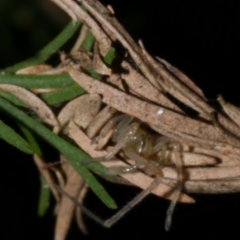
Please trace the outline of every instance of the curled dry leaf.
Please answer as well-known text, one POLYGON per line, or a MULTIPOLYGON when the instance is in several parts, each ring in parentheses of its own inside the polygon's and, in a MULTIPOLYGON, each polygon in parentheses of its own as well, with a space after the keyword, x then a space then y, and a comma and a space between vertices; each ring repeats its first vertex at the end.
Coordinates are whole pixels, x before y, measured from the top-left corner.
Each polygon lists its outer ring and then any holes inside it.
POLYGON ((16 96, 20 99, 27 105, 28 105, 30 109, 37 113, 40 118, 42 121, 47 123, 52 126, 57 127, 59 127, 59 125, 58 121, 50 108, 41 100, 36 95, 25 89, 24 88, 13 85, 7 84, 0 84, 0 88, 1 90, 9 92, 16 96))
POLYGON ((52 193, 58 203, 60 201, 60 197, 59 193, 53 186, 53 185, 55 182, 53 177, 51 173, 47 167, 45 166, 47 166, 43 159, 36 154, 34 154, 33 157, 35 163, 38 168, 38 169, 42 175, 43 175, 45 179, 48 184, 49 188, 50 188, 52 193))
MULTIPOLYGON (((182 162, 183 166, 212 166, 217 164, 218 162, 216 158, 215 157, 202 154, 201 154, 194 152, 186 152, 182 151, 181 153, 182 157, 182 162)), ((166 151, 166 162, 168 158, 171 158, 172 152, 168 151, 166 151)))
MULTIPOLYGON (((76 220, 79 228, 83 234, 88 235, 88 230, 84 222, 83 217, 83 213, 81 208, 77 208, 76 211, 76 220)), ((88 188, 87 184, 84 184, 84 185, 80 191, 78 198, 77 198, 80 203, 83 203, 84 201, 84 199, 86 195, 88 188)))
POLYGON ((121 75, 122 77, 130 88, 133 91, 139 94, 143 99, 145 98, 155 103, 173 110, 177 112, 182 112, 182 110, 172 102, 165 96, 163 92, 156 88, 139 73, 128 63, 124 60, 121 65, 127 72, 123 72, 121 75), (138 78, 138 81, 133 80, 138 78))
POLYGON ((102 30, 98 24, 90 17, 88 13, 81 8, 78 4, 72 1, 64 0, 60 1, 55 2, 61 7, 62 5, 66 6, 67 10, 68 8, 70 10, 67 12, 74 21, 76 17, 84 22, 87 26, 91 30, 99 44, 100 50, 102 56, 105 56, 111 47, 111 42, 107 35, 102 30))
POLYGON ((68 66, 68 71, 72 78, 82 87, 88 92, 92 94, 98 94, 102 96, 102 101, 107 104, 121 112, 128 114, 137 118, 144 122, 154 125, 156 131, 162 134, 162 130, 166 129, 171 132, 173 131, 177 131, 197 136, 203 139, 209 139, 217 143, 222 141, 222 137, 215 129, 212 125, 199 121, 190 118, 167 109, 139 99, 129 95, 101 82, 95 80, 89 76, 81 72, 76 70, 72 67, 68 66))
MULTIPOLYGON (((135 62, 136 64, 141 70, 150 82, 155 86, 159 86, 157 82, 156 81, 156 77, 155 75, 147 65, 148 65, 143 59, 143 55, 140 48, 133 40, 108 9, 103 6, 99 1, 93 1, 79 0, 80 4, 81 3, 85 5, 89 11, 100 24, 101 26, 111 39, 114 41, 118 40, 122 45, 125 49, 127 49, 129 53, 135 62)), ((80 18, 81 20, 81 15, 80 18)), ((95 36, 94 32, 93 33, 95 36)))
POLYGON ((80 30, 79 35, 76 42, 75 43, 70 52, 71 53, 77 52, 79 50, 83 43, 87 34, 87 33, 89 30, 85 24, 83 24, 82 28, 80 30))
POLYGON ((228 116, 239 126, 240 126, 240 112, 239 108, 229 103, 227 103, 221 95, 219 95, 217 101, 218 99, 218 101, 221 105, 228 116))
MULTIPOLYGON (((54 239, 57 240, 63 240, 65 239, 69 229, 75 210, 76 206, 75 205, 70 199, 65 196, 61 196, 60 206, 57 215, 56 223, 55 228, 55 234, 54 239)), ((64 190, 69 193, 69 194, 77 199, 81 190, 84 186, 85 184, 83 180, 79 175, 70 165, 66 164, 65 169, 66 179, 66 183, 64 187, 64 190)))
MULTIPOLYGON (((85 128, 87 127, 89 123, 93 118, 99 111, 101 106, 101 99, 99 95, 95 94, 91 95, 84 95, 77 98, 68 103, 61 111, 58 116, 58 120, 60 124, 61 128, 62 127, 72 119, 73 119, 78 126, 85 128)), ((61 129, 57 127, 53 129, 55 133, 56 133, 61 129)))
POLYGON ((197 93, 203 100, 205 97, 201 89, 197 86, 196 86, 192 80, 178 69, 169 63, 165 60, 161 58, 157 57, 157 60, 165 66, 167 70, 168 70, 177 77, 193 91, 197 93))
MULTIPOLYGON (((214 167, 208 168, 204 167, 200 168, 196 167, 197 168, 189 168, 185 167, 183 173, 184 171, 183 176, 185 180, 207 180, 235 178, 240 176, 240 165, 236 166, 230 166, 214 167)), ((164 168, 163 169, 163 173, 166 178, 175 179, 177 175, 175 169, 168 167, 164 168)))
POLYGON ((24 68, 17 71, 16 74, 26 74, 24 75, 38 74, 42 72, 44 72, 48 70, 52 69, 52 66, 45 64, 39 64, 41 65, 37 65, 24 68))
MULTIPOLYGON (((183 79, 179 79, 166 69, 162 65, 157 62, 145 51, 143 51, 145 57, 147 62, 154 68, 157 74, 157 79, 159 84, 163 87, 165 91, 169 93, 176 98, 197 111, 203 119, 212 120, 211 114, 216 111, 216 110, 207 103, 204 98, 201 97, 201 93, 199 96, 199 91, 192 90, 190 86, 189 90, 189 83, 185 84, 184 83, 183 79)), ((228 118, 219 112, 218 113, 218 119, 220 124, 228 131, 240 137, 240 127, 228 118)))
POLYGON ((108 105, 101 110, 89 124, 87 127, 86 132, 86 133, 89 138, 93 138, 100 130, 104 125, 105 124, 113 117, 116 111, 110 107, 108 105))
MULTIPOLYGON (((183 186, 183 188, 186 192, 191 193, 213 194, 235 193, 240 191, 240 181, 239 176, 238 178, 234 178, 219 180, 220 179, 212 180, 202 180, 196 181, 188 180, 184 181, 183 186)), ((176 181, 172 179, 162 178, 162 182, 169 185, 170 186, 175 187, 176 185, 176 181)))
POLYGON ((59 75, 66 72, 65 66, 61 64, 62 65, 60 65, 56 68, 52 68, 43 72, 38 73, 38 75, 59 75))
POLYGON ((96 41, 94 45, 93 63, 93 69, 98 73, 104 75, 108 75, 109 77, 112 73, 112 69, 106 66, 102 60, 99 49, 99 45, 96 41))

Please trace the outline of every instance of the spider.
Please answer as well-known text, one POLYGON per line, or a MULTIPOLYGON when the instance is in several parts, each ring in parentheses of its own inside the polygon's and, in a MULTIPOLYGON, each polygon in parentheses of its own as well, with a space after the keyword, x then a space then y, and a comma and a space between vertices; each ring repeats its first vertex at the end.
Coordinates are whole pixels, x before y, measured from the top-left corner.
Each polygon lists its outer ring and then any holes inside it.
MULTIPOLYGON (((181 147, 180 143, 172 142, 170 138, 163 136, 161 136, 151 133, 141 122, 134 118, 125 114, 114 114, 113 118, 108 119, 106 124, 101 129, 97 137, 92 141, 97 142, 97 149, 99 150, 103 148, 110 140, 115 144, 109 152, 105 156, 97 158, 93 158, 85 162, 84 165, 88 165, 95 161, 101 161, 99 162, 109 161, 116 155, 120 153, 129 165, 127 167, 119 166, 115 166, 108 169, 110 173, 119 174, 127 174, 132 172, 141 171, 149 176, 154 177, 154 179, 151 184, 125 206, 109 219, 105 220, 101 219, 88 210, 80 203, 59 187, 55 186, 60 192, 68 197, 88 215, 97 222, 105 227, 110 227, 114 224, 154 189, 158 186, 162 179, 163 175, 161 168, 167 164, 167 150, 171 150, 173 152, 174 160, 178 174, 177 184, 173 196, 171 203, 168 209, 165 225, 165 229, 169 230, 171 225, 173 212, 181 192, 182 184, 182 172, 181 168, 182 164, 181 155, 181 147)), ((86 132, 90 131, 88 126, 86 132)), ((102 125, 105 123, 102 120, 102 125)))

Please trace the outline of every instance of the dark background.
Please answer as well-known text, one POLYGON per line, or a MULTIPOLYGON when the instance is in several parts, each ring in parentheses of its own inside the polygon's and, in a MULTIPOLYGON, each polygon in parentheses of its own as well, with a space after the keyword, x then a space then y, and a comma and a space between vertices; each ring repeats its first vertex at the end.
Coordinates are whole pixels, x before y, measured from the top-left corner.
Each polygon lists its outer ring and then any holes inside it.
MULTIPOLYGON (((217 95, 221 93, 227 100, 239 106, 240 102, 239 93, 239 56, 240 3, 233 4, 221 1, 197 1, 143 0, 139 1, 127 0, 116 1, 112 0, 103 0, 103 4, 111 4, 115 10, 117 18, 131 34, 135 40, 142 39, 147 49, 152 55, 161 57, 180 69, 193 79, 196 84, 202 88, 207 98, 214 103, 217 95)), ((165 200, 150 196, 137 206, 118 223, 110 229, 105 229, 97 225, 90 219, 86 219, 90 234, 90 239, 127 239, 145 237, 152 239, 175 239, 180 237, 214 239, 226 237, 233 239, 240 232, 238 220, 240 194, 231 194, 227 195, 192 195, 197 200, 195 205, 188 205, 178 204, 174 215, 172 229, 165 233, 164 226, 165 217, 169 202, 165 200)), ((0 239, 52 239, 54 223, 53 208, 50 209, 45 217, 39 219, 36 214, 39 185, 39 176, 31 158, 1 141, 1 172, 0 176, 1 190, 0 204, 1 222, 0 239)), ((0 69, 8 66, 33 55, 59 33, 69 19, 51 3, 41 0, 0 0, 0 69)), ((139 189, 118 186, 104 182, 104 184, 119 205, 123 205, 139 192, 139 189)), ((111 215, 93 194, 89 193, 86 200, 86 205, 102 216, 111 215)), ((68 239, 85 239, 73 223, 68 239)))

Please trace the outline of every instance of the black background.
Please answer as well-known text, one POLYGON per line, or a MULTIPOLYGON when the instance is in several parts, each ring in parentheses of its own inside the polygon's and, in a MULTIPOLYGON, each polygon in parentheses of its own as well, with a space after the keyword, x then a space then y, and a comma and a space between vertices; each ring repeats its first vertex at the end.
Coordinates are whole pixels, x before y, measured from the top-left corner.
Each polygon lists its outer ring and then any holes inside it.
MULTIPOLYGON (((207 98, 214 103, 217 95, 221 93, 227 100, 239 106, 240 102, 239 93, 239 56, 240 3, 231 4, 225 1, 191 1, 143 0, 139 1, 127 0, 116 1, 110 0, 103 0, 103 4, 111 4, 115 10, 117 17, 135 40, 142 39, 146 47, 152 55, 161 57, 180 69, 193 79, 196 84, 202 88, 207 98)), ((86 218, 90 234, 89 239, 127 239, 145 237, 149 239, 174 239, 180 237, 214 239, 221 237, 236 238, 240 232, 238 218, 240 211, 239 202, 240 194, 231 194, 227 195, 193 195, 197 204, 191 205, 178 204, 174 215, 172 228, 169 232, 165 232, 164 227, 165 216, 169 202, 153 196, 148 197, 114 226, 107 230, 96 224, 90 219, 86 218)), ((39 185, 39 176, 31 158, 1 141, 1 158, 0 163, 1 167, 0 180, 1 185, 0 202, 1 223, 0 234, 0 239, 53 239, 54 218, 52 207, 44 218, 38 218, 36 213, 39 185)), ((0 69, 27 58, 32 55, 50 41, 63 27, 68 21, 67 17, 52 4, 48 5, 48 1, 19 0, 0 0, 0 69)), ((120 207, 138 193, 139 189, 118 186, 103 182, 120 207)), ((86 200, 86 205, 102 216, 109 216, 113 213, 107 210, 92 193, 89 193, 86 200)), ((85 239, 73 224, 67 239, 85 239)), ((1 117, 8 121, 8 119, 0 113, 1 117)))

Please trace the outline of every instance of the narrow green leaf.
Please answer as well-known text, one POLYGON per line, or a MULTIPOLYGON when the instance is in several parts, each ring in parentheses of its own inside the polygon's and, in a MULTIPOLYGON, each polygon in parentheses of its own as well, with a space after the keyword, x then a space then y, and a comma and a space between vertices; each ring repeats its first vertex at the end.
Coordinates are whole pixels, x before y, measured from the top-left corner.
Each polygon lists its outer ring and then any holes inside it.
POLYGON ((78 96, 79 96, 85 92, 77 83, 73 83, 73 84, 57 91, 46 93, 41 94, 41 98, 50 105, 52 105, 64 102, 65 101, 70 100, 78 96))
POLYGON ((62 88, 66 86, 72 85, 74 82, 71 77, 67 74, 53 75, 25 75, 5 74, 0 74, 0 84, 10 84, 23 87, 26 88, 62 88))
MULTIPOLYGON (((31 118, 23 112, 5 100, 0 97, 0 108, 22 124, 24 125, 32 131, 40 136, 47 142, 56 148, 60 152, 65 156, 69 163, 82 177, 93 191, 108 207, 113 208, 117 207, 113 199, 109 195, 103 187, 97 180, 94 176, 87 168, 84 164, 90 157, 85 153, 78 148, 75 147, 61 138, 39 123, 31 118)), ((87 166, 92 170, 96 172, 101 175, 113 176, 108 173, 106 169, 99 163, 95 162, 87 166)))
POLYGON ((34 56, 24 61, 14 65, 5 69, 4 72, 11 73, 13 73, 20 69, 30 66, 36 65, 41 63, 45 61, 53 54, 57 52, 73 35, 79 28, 81 24, 80 22, 70 22, 59 35, 55 38, 46 46, 42 49, 34 56))
POLYGON ((108 52, 104 58, 103 60, 105 64, 107 64, 109 67, 111 65, 115 57, 116 53, 115 48, 110 48, 108 52))
POLYGON ((36 154, 41 157, 43 157, 43 154, 41 149, 38 143, 30 130, 24 126, 20 124, 18 125, 20 129, 24 135, 29 144, 30 144, 31 148, 34 152, 36 154))
POLYGON ((29 154, 32 154, 33 152, 29 144, 18 134, 15 131, 0 120, 0 138, 1 138, 10 144, 22 151, 29 154))
POLYGON ((41 174, 40 177, 40 184, 41 182, 40 191, 38 206, 38 216, 43 216, 46 212, 50 204, 50 189, 45 179, 41 174))
POLYGON ((27 105, 22 101, 14 95, 8 92, 7 92, 0 90, 0 96, 5 99, 17 106, 22 107, 27 107, 27 105))
POLYGON ((95 38, 93 34, 89 31, 88 30, 85 38, 81 47, 82 48, 87 51, 90 52, 92 50, 94 42, 95 42, 95 38))
POLYGON ((89 69, 88 71, 87 69, 87 74, 88 74, 93 78, 99 80, 103 79, 102 78, 102 75, 98 74, 98 73, 91 69, 89 69))
MULTIPOLYGON (((45 178, 41 173, 40 175, 40 189, 38 205, 38 216, 43 216, 46 212, 50 204, 50 200, 51 192, 47 182, 45 178)), ((19 124, 19 126, 25 137, 31 146, 33 150, 38 156, 43 157, 43 154, 41 149, 38 143, 30 130, 24 126, 19 124)))

